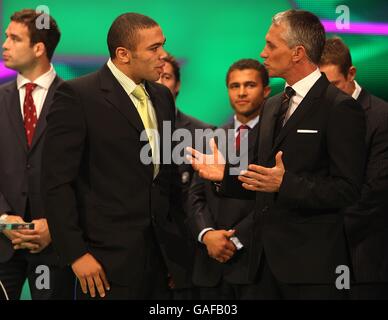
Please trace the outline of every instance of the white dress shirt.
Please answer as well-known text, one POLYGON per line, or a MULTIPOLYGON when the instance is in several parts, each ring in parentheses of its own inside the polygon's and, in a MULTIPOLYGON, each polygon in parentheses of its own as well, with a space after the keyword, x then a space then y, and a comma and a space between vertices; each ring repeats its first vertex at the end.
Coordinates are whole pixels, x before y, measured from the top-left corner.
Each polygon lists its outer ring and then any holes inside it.
MULTIPOLYGON (((138 111, 140 106, 140 102, 132 93, 135 89, 137 87, 136 83, 115 66, 113 62, 109 59, 107 63, 108 68, 109 68, 114 76, 123 88, 130 98, 135 106, 138 111)), ((151 146, 152 152, 152 158, 154 166, 154 178, 156 177, 159 171, 160 164, 159 151, 160 150, 159 139, 154 138, 149 141, 151 146)), ((157 130, 157 120, 155 110, 149 95, 143 83, 139 84, 142 86, 147 96, 147 101, 148 113, 155 127, 157 130)))
MULTIPOLYGON (((296 92, 294 96, 290 99, 290 106, 287 111, 285 118, 285 122, 288 122, 287 121, 295 111, 299 105, 313 86, 316 82, 321 76, 322 75, 318 68, 313 72, 309 74, 309 75, 295 83, 295 84, 291 86, 295 91, 296 92)), ((287 82, 285 86, 285 87, 290 86, 287 82)))
MULTIPOLYGON (((37 117, 39 119, 49 88, 56 77, 56 72, 51 64, 50 70, 33 81, 37 85, 35 89, 33 90, 32 95, 36 109, 37 117)), ((21 113, 24 120, 24 108, 23 108, 26 92, 25 84, 33 82, 18 73, 16 81, 19 93, 20 101, 21 113)))
POLYGON ((352 95, 352 97, 356 100, 357 100, 360 94, 362 89, 359 84, 355 81, 354 80, 355 85, 355 89, 352 95))

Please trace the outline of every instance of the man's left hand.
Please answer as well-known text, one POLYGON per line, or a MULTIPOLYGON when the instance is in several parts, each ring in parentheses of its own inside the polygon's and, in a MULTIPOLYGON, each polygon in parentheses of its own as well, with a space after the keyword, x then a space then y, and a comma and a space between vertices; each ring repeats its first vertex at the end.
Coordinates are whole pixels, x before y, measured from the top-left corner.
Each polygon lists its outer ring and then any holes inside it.
POLYGON ((20 238, 14 239, 12 242, 15 250, 22 249, 29 249, 31 253, 38 253, 45 249, 51 242, 51 238, 46 218, 45 220, 43 217, 42 219, 37 219, 32 221, 35 225, 33 230, 21 230, 19 231, 21 235, 20 238))
POLYGON ((276 155, 275 159, 276 163, 274 167, 268 168, 257 165, 252 164, 248 166, 248 170, 242 172, 238 179, 244 183, 242 185, 246 190, 265 192, 271 193, 278 192, 282 183, 285 170, 284 165, 282 159, 282 153, 280 150, 276 155))

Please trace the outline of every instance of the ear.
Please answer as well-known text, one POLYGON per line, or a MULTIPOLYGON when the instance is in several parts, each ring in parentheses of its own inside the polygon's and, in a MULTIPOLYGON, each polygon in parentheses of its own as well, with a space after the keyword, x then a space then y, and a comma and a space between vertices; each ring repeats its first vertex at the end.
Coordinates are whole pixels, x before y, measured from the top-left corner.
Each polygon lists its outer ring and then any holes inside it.
POLYGON ((349 69, 347 77, 348 82, 349 81, 354 81, 354 80, 356 76, 356 68, 353 66, 352 65, 349 69))
POLYGON ((125 64, 129 64, 130 63, 132 59, 132 55, 131 51, 123 47, 117 47, 115 51, 116 57, 116 59, 120 62, 125 64))
POLYGON ((263 91, 264 93, 264 97, 265 99, 269 97, 267 96, 269 96, 271 92, 271 87, 269 86, 265 86, 267 87, 264 87, 263 91))
POLYGON ((36 57, 39 58, 45 54, 46 54, 46 48, 43 42, 39 42, 35 44, 33 45, 35 46, 33 46, 36 57))
POLYGON ((307 56, 306 53, 305 48, 303 46, 299 45, 294 47, 292 54, 292 59, 294 62, 298 62, 303 59, 303 58, 307 56))

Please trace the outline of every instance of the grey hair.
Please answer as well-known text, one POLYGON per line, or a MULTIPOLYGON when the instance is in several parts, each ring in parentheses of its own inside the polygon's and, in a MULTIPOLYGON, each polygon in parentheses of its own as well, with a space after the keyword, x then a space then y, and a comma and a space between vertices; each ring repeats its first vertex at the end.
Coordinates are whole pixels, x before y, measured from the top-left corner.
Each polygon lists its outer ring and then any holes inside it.
POLYGON ((282 36, 289 48, 291 48, 300 45, 304 47, 308 58, 313 63, 317 65, 319 63, 325 43, 326 37, 324 28, 318 17, 310 12, 302 10, 295 10, 291 9, 277 14, 273 17, 272 22, 275 25, 279 25, 282 23, 286 25, 286 31, 282 36))

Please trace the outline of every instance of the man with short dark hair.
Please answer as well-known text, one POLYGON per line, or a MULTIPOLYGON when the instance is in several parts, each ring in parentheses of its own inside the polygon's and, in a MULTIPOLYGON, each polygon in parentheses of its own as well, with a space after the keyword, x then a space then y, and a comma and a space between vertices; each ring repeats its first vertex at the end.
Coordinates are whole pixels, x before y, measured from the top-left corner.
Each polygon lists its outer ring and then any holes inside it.
POLYGON ((220 156, 215 145, 213 155, 204 155, 192 150, 194 166, 203 177, 217 182, 220 194, 243 196, 242 190, 255 191, 254 237, 251 243, 257 254, 246 271, 247 277, 252 283, 252 295, 260 299, 340 299, 346 297, 346 292, 336 287, 337 267, 341 265, 350 265, 344 228, 343 210, 359 198, 362 183, 365 159, 365 119, 363 110, 357 102, 330 84, 325 75, 320 73, 318 65, 325 42, 325 30, 318 17, 307 11, 289 10, 275 15, 266 37, 266 43, 261 55, 270 77, 280 77, 286 80, 285 92, 268 99, 260 116, 258 139, 257 161, 249 165, 248 170, 241 172, 237 179, 230 174, 230 168, 221 164, 205 165, 205 160, 211 161, 211 157, 220 156))
POLYGON ((103 298, 108 299, 168 299, 170 295, 167 283, 168 265, 175 256, 170 230, 172 209, 179 200, 174 198, 180 195, 175 189, 176 168, 172 164, 160 162, 163 154, 172 152, 163 146, 163 122, 169 121, 174 129, 175 111, 174 100, 169 90, 156 82, 163 70, 165 53, 163 47, 166 40, 160 27, 152 18, 136 13, 124 13, 114 20, 108 33, 109 61, 97 72, 65 83, 58 88, 48 120, 48 128, 43 157, 43 184, 46 210, 54 244, 58 250, 62 263, 70 265, 78 279, 77 299, 103 298))
POLYGON ((72 299, 73 293, 74 278, 69 267, 59 268, 57 258, 51 245, 50 231, 48 227, 40 188, 41 162, 43 143, 46 133, 46 115, 50 108, 54 92, 62 81, 57 75, 50 61, 60 38, 60 32, 54 19, 46 14, 43 18, 49 20, 49 29, 40 29, 36 27, 37 19, 42 18, 41 14, 28 8, 14 13, 5 32, 6 39, 2 46, 5 66, 18 71, 17 80, 0 86, 0 125, 2 132, 0 136, 0 214, 3 223, 17 223, 32 222, 35 226, 35 230, 4 230, 0 235, 0 278, 10 299, 19 299, 24 282, 28 277, 32 299, 72 299), (37 278, 40 274, 36 268, 41 265, 49 267, 50 275, 45 288, 39 290, 36 285, 37 278))
MULTIPOLYGON (((188 223, 197 243, 193 278, 194 284, 200 287, 200 299, 252 299, 250 284, 246 271, 249 267, 250 261, 258 252, 252 251, 251 240, 253 228, 253 214, 255 201, 226 198, 215 194, 211 182, 203 180, 195 173, 189 192, 188 223)), ((220 127, 228 135, 228 130, 233 130, 233 134, 225 149, 233 149, 236 155, 242 142, 248 134, 248 158, 254 158, 256 136, 260 110, 264 102, 270 93, 268 74, 263 65, 255 59, 241 59, 230 66, 227 73, 226 82, 230 103, 235 112, 233 122, 220 127)))
POLYGON ((362 106, 366 115, 366 124, 367 132, 366 136, 367 156, 366 171, 360 199, 345 211, 345 223, 352 261, 352 274, 354 278, 351 284, 350 295, 352 299, 388 299, 388 203, 387 199, 388 189, 388 103, 371 94, 356 82, 356 69, 353 65, 349 49, 340 38, 327 39, 320 63, 320 70, 325 73, 329 80, 340 89, 358 101, 362 106))

